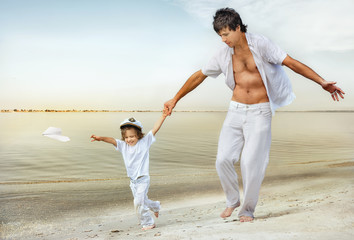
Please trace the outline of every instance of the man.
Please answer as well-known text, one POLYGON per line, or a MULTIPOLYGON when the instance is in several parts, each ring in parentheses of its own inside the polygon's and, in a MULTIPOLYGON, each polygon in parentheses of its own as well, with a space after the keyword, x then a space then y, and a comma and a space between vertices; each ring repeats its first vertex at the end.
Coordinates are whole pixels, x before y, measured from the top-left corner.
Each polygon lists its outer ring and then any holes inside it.
POLYGON ((226 44, 203 68, 192 75, 178 92, 174 98, 165 103, 165 108, 170 115, 179 100, 202 83, 207 76, 216 77, 223 73, 226 77, 225 82, 233 92, 229 110, 222 128, 219 139, 216 167, 226 198, 226 209, 220 214, 222 218, 229 217, 235 209, 240 206, 240 199, 237 176, 234 166, 241 156, 241 167, 244 195, 243 203, 239 212, 240 222, 246 222, 253 221, 260 188, 269 159, 269 153, 271 141, 271 121, 276 109, 289 104, 294 100, 295 96, 292 91, 291 83, 281 65, 285 65, 295 72, 321 85, 323 89, 329 92, 335 101, 339 101, 339 95, 342 99, 344 92, 332 82, 326 81, 311 69, 300 62, 292 58, 276 45, 263 36, 247 33, 247 26, 243 24, 239 15, 235 10, 227 8, 217 10, 213 24, 216 32, 226 44))

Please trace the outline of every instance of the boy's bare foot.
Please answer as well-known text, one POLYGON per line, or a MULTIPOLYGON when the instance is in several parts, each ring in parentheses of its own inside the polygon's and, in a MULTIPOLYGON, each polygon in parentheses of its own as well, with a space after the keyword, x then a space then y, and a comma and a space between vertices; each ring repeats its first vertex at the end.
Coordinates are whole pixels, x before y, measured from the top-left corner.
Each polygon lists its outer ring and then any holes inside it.
POLYGON ((240 218, 240 222, 251 222, 255 219, 253 217, 247 216, 241 216, 240 218))
POLYGON ((220 215, 221 218, 225 218, 230 217, 232 213, 236 208, 237 207, 229 208, 231 207, 227 207, 220 215))
POLYGON ((158 218, 159 216, 159 212, 154 212, 155 217, 158 218))
POLYGON ((155 224, 152 225, 143 227, 142 230, 149 230, 155 228, 155 224))

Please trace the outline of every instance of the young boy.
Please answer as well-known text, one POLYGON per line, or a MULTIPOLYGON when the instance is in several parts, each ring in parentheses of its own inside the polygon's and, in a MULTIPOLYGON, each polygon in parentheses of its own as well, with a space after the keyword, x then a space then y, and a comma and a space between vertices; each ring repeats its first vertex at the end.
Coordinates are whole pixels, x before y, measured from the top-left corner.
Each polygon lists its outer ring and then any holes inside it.
POLYGON ((122 140, 116 139, 109 137, 103 137, 92 135, 92 141, 102 141, 113 144, 117 150, 121 152, 123 157, 127 172, 127 174, 130 179, 130 185, 134 198, 134 205, 143 230, 151 229, 155 227, 154 220, 149 211, 149 210, 153 211, 156 218, 159 216, 160 206, 160 202, 150 200, 147 195, 150 183, 149 168, 149 151, 150 147, 155 140, 155 135, 158 131, 166 118, 167 114, 164 112, 157 122, 155 124, 152 130, 148 132, 145 137, 142 131, 143 127, 141 123, 133 118, 125 119, 120 125, 122 140))

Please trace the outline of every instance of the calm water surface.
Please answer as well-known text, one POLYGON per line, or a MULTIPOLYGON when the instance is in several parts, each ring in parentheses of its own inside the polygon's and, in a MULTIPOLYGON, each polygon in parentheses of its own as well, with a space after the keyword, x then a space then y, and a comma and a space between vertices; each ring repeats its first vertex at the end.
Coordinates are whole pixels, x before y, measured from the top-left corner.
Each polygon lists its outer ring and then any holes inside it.
MULTIPOLYGON (((132 198, 122 157, 111 145, 100 142, 89 142, 91 134, 120 138, 119 124, 123 119, 133 116, 143 123, 145 132, 149 131, 160 114, 155 112, 143 113, 0 113, 0 222, 6 223, 41 220, 45 221, 65 216, 71 217, 80 215, 83 211, 92 213, 113 207, 122 208, 131 208, 132 198), (40 134, 50 126, 61 127, 64 135, 70 137, 71 141, 64 143, 47 138, 40 134)), ((150 153, 150 166, 151 184, 149 196, 153 199, 166 200, 181 198, 199 193, 222 192, 214 166, 219 132, 226 114, 221 112, 186 113, 178 112, 167 118, 157 136, 157 141, 152 145, 150 153)), ((349 170, 353 171, 354 151, 354 113, 296 112, 278 112, 273 119, 272 131, 273 137, 270 162, 264 184, 281 179, 288 179, 302 175, 331 171, 337 166, 347 166, 349 170)))

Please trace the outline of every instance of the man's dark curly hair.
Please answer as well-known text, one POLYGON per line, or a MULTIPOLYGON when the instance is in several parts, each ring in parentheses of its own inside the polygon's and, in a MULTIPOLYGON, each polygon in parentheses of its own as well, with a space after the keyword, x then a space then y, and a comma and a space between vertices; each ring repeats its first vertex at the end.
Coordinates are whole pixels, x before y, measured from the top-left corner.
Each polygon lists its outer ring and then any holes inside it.
POLYGON ((230 8, 224 8, 217 10, 215 15, 213 24, 214 30, 218 33, 227 26, 231 31, 232 29, 234 32, 239 25, 240 27, 241 32, 247 32, 247 25, 243 24, 240 16, 234 9, 230 8))

